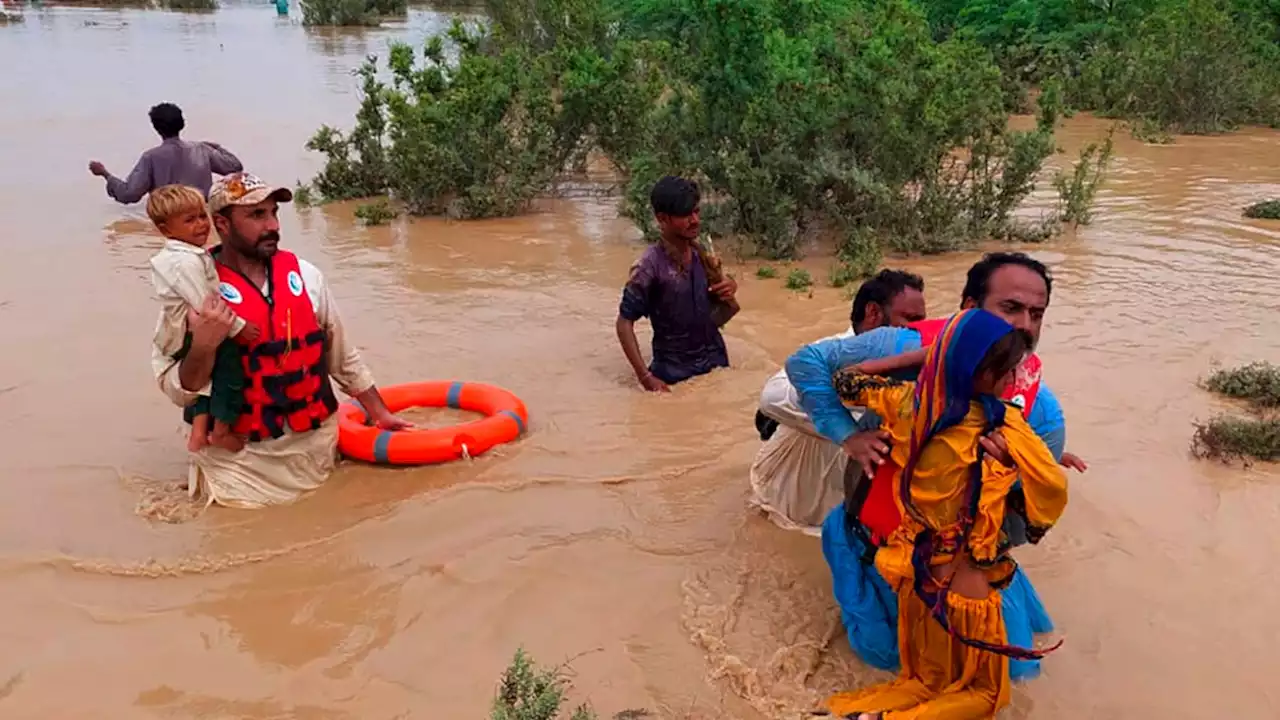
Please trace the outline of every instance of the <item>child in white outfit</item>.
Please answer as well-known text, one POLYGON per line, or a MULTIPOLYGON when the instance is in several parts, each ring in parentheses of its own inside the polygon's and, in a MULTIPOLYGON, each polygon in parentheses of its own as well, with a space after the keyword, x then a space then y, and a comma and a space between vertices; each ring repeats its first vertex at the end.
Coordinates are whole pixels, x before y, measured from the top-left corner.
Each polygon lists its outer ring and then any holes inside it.
MULTIPOLYGON (((189 310, 200 307, 210 293, 217 292, 220 283, 213 258, 205 249, 211 228, 206 202, 199 190, 184 185, 167 185, 151 192, 147 204, 148 216, 167 239, 162 250, 151 258, 153 284, 170 322, 161 323, 157 344, 169 356, 180 358, 189 350, 190 332, 180 336, 162 328, 183 327, 189 310)), ((210 386, 199 393, 201 397, 184 413, 193 426, 187 448, 194 453, 210 444, 232 451, 241 450, 244 441, 231 431, 242 410, 245 378, 240 345, 233 338, 246 342, 255 340, 261 330, 237 316, 228 337, 217 349, 210 386)))

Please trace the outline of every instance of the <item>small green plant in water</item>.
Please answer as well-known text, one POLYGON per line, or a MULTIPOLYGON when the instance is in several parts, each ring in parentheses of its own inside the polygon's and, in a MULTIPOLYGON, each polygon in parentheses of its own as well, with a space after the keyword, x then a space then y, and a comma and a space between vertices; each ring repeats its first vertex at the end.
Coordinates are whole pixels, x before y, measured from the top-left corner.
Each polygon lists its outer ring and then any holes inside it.
POLYGON ((309 184, 298 181, 293 192, 293 202, 298 207, 307 208, 317 204, 313 189, 309 184))
POLYGON ((1211 458, 1229 462, 1235 460, 1247 463, 1252 460, 1273 461, 1280 459, 1280 417, 1238 417, 1220 415, 1203 424, 1197 424, 1191 445, 1192 454, 1200 459, 1211 458))
POLYGON ((778 273, 776 267, 765 265, 759 267, 756 272, 756 277, 763 279, 769 279, 777 277, 778 273))
MULTIPOLYGON (((559 718, 569 684, 558 667, 548 670, 539 668, 522 649, 518 649, 511 663, 502 675, 497 693, 491 704, 490 720, 555 720, 559 718)), ((596 716, 587 705, 579 705, 568 720, 596 720, 596 716)))
POLYGON ((1092 210, 1097 192, 1105 178, 1107 169, 1112 156, 1114 128, 1101 143, 1091 143, 1081 150, 1079 156, 1070 173, 1059 170, 1054 179, 1054 185, 1059 195, 1059 218, 1063 223, 1080 224, 1088 224, 1092 219, 1092 210))
POLYGON ((378 26, 383 19, 390 17, 404 17, 407 12, 407 0, 302 0, 303 24, 309 26, 378 26))
POLYGON ((172 10, 217 10, 219 6, 218 0, 162 0, 162 3, 165 8, 172 10))
POLYGON ((1280 407, 1280 367, 1267 362, 1261 361, 1235 368, 1216 370, 1204 381, 1204 387, 1213 392, 1229 397, 1249 401, 1255 408, 1273 408, 1280 407))
POLYGON ((1249 206, 1243 212, 1244 217, 1254 219, 1280 219, 1280 199, 1274 199, 1256 203, 1249 206))
POLYGON ((354 216, 368 226, 385 225, 396 217, 397 213, 391 206, 386 199, 359 205, 354 212, 354 216))
POLYGON ((802 291, 811 288, 813 281, 811 275, 807 270, 801 268, 797 268, 790 271, 787 277, 785 285, 790 290, 802 291))

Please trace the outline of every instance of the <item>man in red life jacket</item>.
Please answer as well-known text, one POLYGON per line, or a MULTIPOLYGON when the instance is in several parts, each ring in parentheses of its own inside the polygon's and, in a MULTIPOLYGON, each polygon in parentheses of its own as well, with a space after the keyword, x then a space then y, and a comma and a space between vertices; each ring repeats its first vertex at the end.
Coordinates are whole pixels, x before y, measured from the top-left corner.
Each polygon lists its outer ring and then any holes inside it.
POLYGON ((189 349, 179 360, 152 357, 161 387, 176 404, 185 407, 210 380, 215 350, 227 334, 236 315, 259 326, 260 336, 242 349, 246 377, 243 413, 232 429, 248 442, 238 453, 213 446, 192 454, 188 486, 193 495, 202 491, 209 501, 232 507, 257 507, 288 502, 323 483, 335 468, 337 440, 336 402, 331 380, 361 403, 377 426, 393 431, 410 426, 387 409, 357 349, 347 343, 337 305, 318 268, 279 247, 278 203, 292 201, 288 188, 270 186, 248 173, 237 173, 217 180, 210 191, 209 208, 222 245, 212 250, 220 282, 217 295, 211 295, 202 308, 186 318, 191 337, 189 349))
MULTIPOLYGON (((852 647, 866 662, 886 670, 897 666, 896 597, 870 561, 876 546, 901 523, 892 496, 890 472, 876 471, 887 459, 887 434, 878 430, 879 418, 868 412, 855 421, 836 394, 832 376, 840 367, 914 350, 933 342, 942 322, 936 320, 910 324, 907 328, 882 328, 851 338, 825 341, 804 347, 787 361, 786 371, 799 396, 801 405, 823 437, 842 446, 851 459, 850 474, 855 481, 860 467, 864 476, 857 482, 846 482, 846 502, 832 510, 823 525, 823 550, 832 572, 834 590, 852 647)), ((1049 301, 1052 281, 1046 266, 1021 253, 990 253, 970 269, 962 296, 962 308, 980 307, 1007 320, 1035 346, 1049 301)), ((1084 471, 1085 463, 1065 451, 1065 421, 1055 396, 1040 384, 1040 359, 1032 353, 1020 369, 1009 400, 1022 406, 1029 423, 1065 466, 1084 471)), ((1044 632, 1052 626, 1027 577, 1020 570, 1004 597, 1006 624, 1011 643, 1027 646, 1033 632, 1044 632)), ((1026 542, 1025 523, 1013 511, 1006 516, 1005 529, 1014 545, 1026 542)), ((1038 673, 1038 661, 1014 661, 1010 667, 1015 680, 1038 673)))

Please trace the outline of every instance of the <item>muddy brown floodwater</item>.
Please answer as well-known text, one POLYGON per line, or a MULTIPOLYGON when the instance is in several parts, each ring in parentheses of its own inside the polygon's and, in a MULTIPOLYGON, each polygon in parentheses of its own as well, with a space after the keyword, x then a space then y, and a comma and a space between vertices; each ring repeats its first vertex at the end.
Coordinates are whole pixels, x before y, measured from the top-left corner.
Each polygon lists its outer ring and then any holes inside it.
MULTIPOLYGON (((555 202, 524 218, 461 224, 422 219, 364 230, 345 205, 283 213, 284 243, 326 271, 352 329, 383 385, 434 377, 500 382, 529 402, 533 431, 524 441, 469 464, 401 470, 345 465, 321 491, 292 506, 254 512, 215 510, 190 519, 162 513, 185 463, 181 422, 148 377, 148 343, 156 312, 145 267, 158 242, 140 206, 118 207, 84 167, 96 158, 121 175, 154 139, 145 114, 152 103, 171 99, 187 111, 189 137, 219 140, 265 178, 290 184, 319 167, 302 143, 320 123, 348 126, 356 100, 352 68, 395 36, 423 37, 448 17, 414 10, 407 26, 357 33, 311 33, 262 4, 239 4, 210 15, 28 7, 25 23, 0 27, 0 221, 5 259, 0 265, 0 413, 0 718, 485 718, 496 679, 518 644, 547 664, 574 657, 574 699, 589 699, 604 717, 631 707, 674 718, 797 718, 824 693, 880 678, 852 659, 835 612, 818 540, 779 530, 745 509, 748 468, 758 445, 751 418, 761 384, 799 344, 847 327, 847 298, 836 289, 797 295, 739 265, 743 311, 726 332, 734 367, 653 397, 637 391, 612 332, 619 287, 640 245, 609 204, 555 202)), ((1042 545, 1020 554, 1067 641, 1038 680, 1017 689, 1011 718, 1276 718, 1280 587, 1280 473, 1266 466, 1243 470, 1188 459, 1190 425, 1219 407, 1193 384, 1214 363, 1280 357, 1280 227, 1240 219, 1241 205, 1280 192, 1280 133, 1253 130, 1155 148, 1119 135, 1116 163, 1093 225, 1035 250, 1058 277, 1042 348, 1048 379, 1067 410, 1071 450, 1092 462, 1089 474, 1074 477, 1067 517, 1042 545)), ((925 274, 932 313, 951 311, 973 253, 894 262, 925 274)), ((1076 117, 1059 134, 1069 152, 1106 131, 1104 122, 1076 117)), ((805 263, 825 278, 825 260, 805 263)))

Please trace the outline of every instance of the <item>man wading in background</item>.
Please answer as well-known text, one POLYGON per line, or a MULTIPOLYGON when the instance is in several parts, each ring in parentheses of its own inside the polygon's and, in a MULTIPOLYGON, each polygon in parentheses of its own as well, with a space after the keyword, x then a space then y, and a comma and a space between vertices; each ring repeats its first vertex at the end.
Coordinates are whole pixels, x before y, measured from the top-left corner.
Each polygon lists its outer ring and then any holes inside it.
POLYGON ((633 268, 622 295, 616 329, 621 346, 641 385, 648 391, 669 391, 668 386, 730 364, 720 330, 740 309, 735 297, 737 285, 731 277, 714 282, 710 272, 718 273, 718 267, 697 244, 700 228, 700 193, 696 182, 668 175, 657 182, 651 192, 651 204, 662 235, 661 241, 647 249, 633 268), (646 368, 634 330, 634 322, 648 316, 653 327, 652 362, 646 368))
POLYGON ((225 175, 243 171, 242 163, 237 157, 217 144, 209 141, 190 142, 179 138, 185 124, 181 109, 170 103, 161 103, 151 108, 149 114, 152 125, 162 140, 161 144, 144 152, 125 180, 112 175, 100 161, 89 162, 90 174, 106 179, 106 190, 108 195, 122 204, 136 203, 153 189, 172 184, 184 185, 196 188, 208 199, 212 182, 212 174, 225 175))

